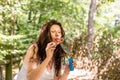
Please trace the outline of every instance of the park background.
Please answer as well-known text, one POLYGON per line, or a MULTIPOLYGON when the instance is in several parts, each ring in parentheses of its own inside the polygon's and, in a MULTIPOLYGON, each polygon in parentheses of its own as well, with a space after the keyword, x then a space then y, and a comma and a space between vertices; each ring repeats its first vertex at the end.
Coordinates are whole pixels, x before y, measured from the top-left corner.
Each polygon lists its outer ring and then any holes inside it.
MULTIPOLYGON (((77 66, 77 70, 80 75, 72 76, 70 80, 82 80, 84 79, 88 80, 92 79, 97 80, 119 80, 120 78, 120 24, 120 0, 0 0, 0 80, 12 80, 12 79, 16 73, 13 69, 19 69, 21 65, 22 60, 25 54, 27 49, 32 43, 33 42, 37 41, 38 37, 42 24, 46 22, 51 19, 53 19, 57 20, 62 23, 63 26, 66 34, 65 39, 62 45, 68 54, 68 57, 72 56, 76 60, 77 66), (90 73, 89 77, 81 78, 83 77, 82 73, 86 72, 84 71, 88 71, 87 73, 91 72, 90 73)), ((86 74, 84 74, 84 76, 89 76, 86 74)))

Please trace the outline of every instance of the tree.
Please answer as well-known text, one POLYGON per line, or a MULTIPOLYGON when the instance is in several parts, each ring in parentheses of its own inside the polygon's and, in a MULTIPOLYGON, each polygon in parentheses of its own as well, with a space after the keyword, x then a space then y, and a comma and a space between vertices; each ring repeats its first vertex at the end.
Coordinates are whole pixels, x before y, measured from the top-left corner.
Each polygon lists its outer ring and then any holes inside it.
MULTIPOLYGON (((96 0, 91 0, 91 2, 89 12, 88 25, 88 41, 87 45, 89 53, 90 52, 92 50, 94 37, 94 15, 96 8, 96 0)), ((89 55, 90 55, 91 54, 89 54, 89 55)))

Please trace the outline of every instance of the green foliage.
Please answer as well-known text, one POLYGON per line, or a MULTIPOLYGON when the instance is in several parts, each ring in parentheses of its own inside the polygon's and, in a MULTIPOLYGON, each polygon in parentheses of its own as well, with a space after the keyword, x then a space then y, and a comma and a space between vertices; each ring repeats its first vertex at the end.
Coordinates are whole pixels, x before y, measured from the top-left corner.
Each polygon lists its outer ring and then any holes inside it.
MULTIPOLYGON (((106 32, 108 31, 104 31, 101 36, 100 36, 98 41, 96 42, 95 43, 95 47, 98 47, 98 51, 96 53, 102 57, 107 57, 106 56, 106 55, 110 55, 110 57, 113 53, 114 47, 113 46, 114 44, 112 40, 113 40, 112 36, 113 35, 106 32)), ((105 59, 106 58, 104 58, 104 59, 105 59)))
MULTIPOLYGON (((90 0, 79 1, 77 0, 41 0, 25 0, 27 1, 21 0, 16 1, 14 0, 1 0, 0 3, 1 4, 0 7, 1 10, 0 15, 0 22, 1 20, 0 27, 0 33, 8 36, 15 35, 24 35, 24 37, 19 39, 15 39, 16 44, 18 44, 13 47, 18 46, 20 46, 16 49, 20 48, 21 49, 26 49, 31 42, 36 41, 38 37, 39 31, 43 23, 44 23, 50 19, 56 19, 60 21, 63 24, 66 34, 65 40, 70 41, 74 41, 73 39, 77 37, 82 35, 87 37, 87 25, 89 8, 90 0), (83 31, 84 33, 84 34, 82 33, 83 31), (11 32, 13 31, 14 33, 11 32)), ((105 1, 110 1, 110 4, 109 2, 105 4, 105 3, 103 4, 102 2, 98 1, 97 13, 95 15, 95 31, 97 31, 102 28, 110 28, 113 35, 113 37, 119 38, 119 27, 120 26, 111 28, 112 27, 110 25, 111 23, 109 22, 114 22, 116 13, 115 14, 114 11, 119 11, 117 10, 120 8, 116 5, 115 4, 117 1, 113 3, 113 0, 107 0, 105 1), (112 5, 114 5, 116 8, 115 10, 114 10, 113 6, 109 6, 112 5), (113 13, 114 14, 110 15, 112 10, 113 12, 113 13)), ((105 47, 107 47, 113 43, 109 44, 105 43, 104 48, 109 49, 105 47)), ((99 42, 99 45, 103 45, 104 44, 99 42)), ((103 36, 100 41, 104 42, 104 40, 102 41, 103 36)), ((106 38, 107 40, 108 35, 104 38, 106 38)), ((8 43, 11 43, 9 40, 8 43)), ((81 44, 82 43, 78 44, 79 45, 81 45, 81 44)), ((104 46, 100 46, 98 47, 102 47, 104 46)), ((75 48, 79 50, 77 47, 75 48)), ((83 47, 84 46, 86 45, 82 45, 83 47)), ((83 40, 85 39, 86 40, 84 37, 83 40)), ((85 41, 84 41, 85 43, 87 42, 85 41)), ((81 40, 82 36, 80 39, 81 40)), ((6 41, 5 44, 7 43, 6 41)), ((6 48, 7 50, 7 45, 6 48)), ((3 44, 3 41, 2 42, 3 44)), ((97 57, 97 54, 96 55, 97 57)))
POLYGON ((7 54, 8 55, 15 54, 16 56, 20 56, 18 55, 25 53, 25 49, 24 51, 25 46, 21 46, 24 45, 20 43, 22 42, 19 40, 25 36, 20 35, 14 36, 8 36, 0 34, 0 54, 1 52, 0 56, 0 60, 3 60, 7 54))
MULTIPOLYGON (((119 74, 120 70, 119 72, 120 67, 119 69, 120 64, 119 62, 120 60, 119 58, 120 54, 119 56, 120 49, 118 53, 116 53, 120 46, 120 42, 118 41, 119 42, 114 41, 115 37, 113 37, 113 35, 110 30, 110 29, 105 28, 107 29, 102 30, 101 28, 98 32, 97 32, 94 39, 93 48, 90 52, 92 54, 92 58, 91 61, 85 62, 86 58, 88 58, 89 51, 87 50, 89 50, 86 45, 87 43, 87 34, 84 34, 87 32, 83 32, 79 37, 75 38, 73 43, 71 42, 68 43, 71 45, 70 50, 71 48, 71 52, 69 52, 73 54, 68 55, 70 56, 72 55, 73 58, 76 58, 80 61, 77 61, 82 63, 83 60, 84 64, 83 65, 79 65, 81 66, 86 69, 86 68, 90 68, 90 71, 92 71, 92 68, 94 72, 92 73, 97 72, 94 78, 95 80, 97 79, 101 79, 106 80, 104 79, 113 80, 119 80, 120 76, 119 78, 119 74), (85 66, 86 65, 88 66, 85 66), (96 68, 98 69, 95 69, 96 68), (94 71, 95 70, 97 71, 94 71)), ((77 67, 80 68, 82 67, 77 67)))
MULTIPOLYGON (((115 52, 120 46, 120 44, 116 44, 112 41, 116 38, 119 38, 120 32, 120 23, 119 25, 120 20, 119 19, 120 7, 118 3, 120 2, 119 0, 100 0, 97 5, 96 12, 94 16, 95 35, 93 47, 93 50, 89 52, 86 43, 87 45, 87 34, 88 16, 90 1, 92 0, 0 0, 0 52, 0 60, 2 60, 8 55, 14 55, 18 57, 22 54, 26 54, 25 53, 27 49, 30 44, 38 39, 39 32, 43 23, 44 23, 50 19, 55 19, 61 22, 63 26, 66 33, 65 42, 64 40, 63 44, 69 54, 69 56, 74 56, 72 57, 77 58, 80 56, 84 57, 89 55, 87 54, 91 53, 92 55, 92 60, 97 60, 101 58, 101 62, 100 67, 98 64, 99 70, 100 71, 101 71, 107 63, 111 56, 114 56, 115 52)), ((119 59, 115 59, 112 63, 112 65, 109 65, 108 71, 107 71, 102 74, 97 75, 102 77, 105 80, 106 78, 112 80, 110 79, 116 80, 118 79, 119 69, 120 64, 119 63, 119 59)))
POLYGON ((119 68, 120 69, 119 65, 120 67, 120 62, 119 64, 120 60, 118 57, 117 59, 116 59, 112 62, 110 64, 108 67, 108 68, 104 73, 100 75, 102 78, 102 79, 115 80, 119 80, 120 78, 119 74, 120 72, 119 68))

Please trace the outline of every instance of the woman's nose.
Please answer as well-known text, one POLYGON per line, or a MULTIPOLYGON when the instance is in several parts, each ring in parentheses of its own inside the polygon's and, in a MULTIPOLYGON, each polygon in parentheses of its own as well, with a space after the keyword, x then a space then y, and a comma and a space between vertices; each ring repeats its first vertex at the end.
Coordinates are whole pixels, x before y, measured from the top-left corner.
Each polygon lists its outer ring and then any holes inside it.
POLYGON ((58 36, 59 34, 60 33, 56 32, 55 36, 58 36))

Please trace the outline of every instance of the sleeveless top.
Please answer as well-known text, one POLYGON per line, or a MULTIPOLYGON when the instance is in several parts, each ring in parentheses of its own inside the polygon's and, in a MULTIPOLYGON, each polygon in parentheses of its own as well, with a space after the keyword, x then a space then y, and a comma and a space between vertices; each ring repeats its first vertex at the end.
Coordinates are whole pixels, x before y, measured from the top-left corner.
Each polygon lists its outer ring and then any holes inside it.
MULTIPOLYGON (((45 70, 39 80, 54 80, 54 66, 51 67, 53 68, 49 71, 48 72, 47 67, 45 70)), ((27 80, 26 75, 26 66, 23 64, 21 68, 21 69, 17 75, 17 79, 15 80, 27 80)), ((33 76, 34 76, 34 75, 33 74, 33 76)))

